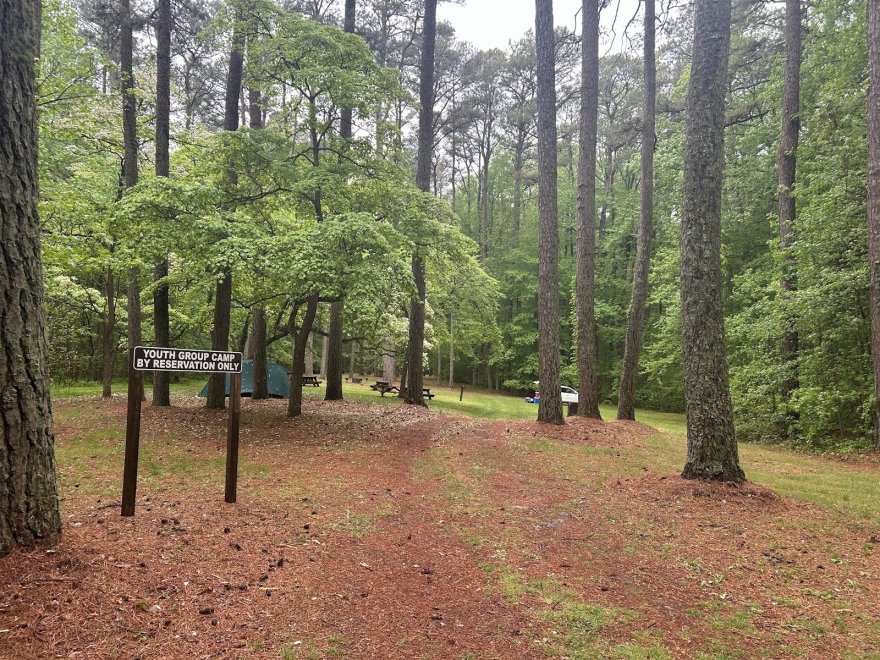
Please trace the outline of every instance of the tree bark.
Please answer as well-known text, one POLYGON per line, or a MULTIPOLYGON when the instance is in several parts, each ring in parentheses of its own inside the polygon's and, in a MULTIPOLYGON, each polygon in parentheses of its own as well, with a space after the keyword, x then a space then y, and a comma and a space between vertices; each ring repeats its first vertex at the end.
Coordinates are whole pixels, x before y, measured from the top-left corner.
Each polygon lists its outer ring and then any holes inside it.
POLYGON ((38 210, 37 160, 38 156, 35 69, 39 54, 41 27, 41 4, 39 0, 0 0, 0 134, 0 322, 0 496, 0 556, 7 554, 14 548, 56 543, 62 534, 57 492, 45 318, 38 210))
MULTIPOLYGON (((425 13, 423 25, 423 40, 420 67, 420 105, 416 182, 419 189, 425 192, 430 192, 433 149, 434 90, 435 64, 436 18, 437 0, 425 0, 425 13)), ((417 253, 412 256, 412 271, 418 295, 412 299, 410 305, 406 403, 425 406, 423 387, 424 368, 423 363, 425 320, 425 300, 426 284, 423 257, 417 253)))
POLYGON ((382 361, 382 376, 384 380, 390 383, 394 382, 396 379, 395 368, 395 351, 393 343, 389 341, 384 344, 381 351, 382 361))
POLYGON ((417 297, 411 300, 409 319, 409 340, 407 366, 407 380, 405 400, 407 404, 426 406, 423 394, 424 363, 423 365, 426 285, 425 270, 423 260, 420 255, 414 254, 412 258, 412 270, 417 289, 417 297))
MULTIPOLYGON (((600 419, 598 375, 598 340, 595 313, 596 189, 597 146, 599 87, 599 0, 583 0, 582 9, 583 31, 582 66, 582 87, 580 117, 580 134, 578 190, 578 210, 576 290, 579 399, 577 415, 600 419)), ((542 383, 542 402, 545 388, 542 383)))
POLYGON ((120 40, 120 63, 124 153, 123 170, 125 188, 133 187, 138 181, 136 109, 136 98, 134 94, 135 82, 133 72, 133 31, 130 0, 120 0, 120 17, 121 23, 120 40))
POLYGON ((633 274, 633 288, 625 346, 618 402, 617 418, 621 420, 635 420, 635 391, 640 353, 642 345, 649 281, 652 236, 653 232, 654 154, 656 139, 656 119, 655 0, 645 0, 644 25, 644 90, 643 117, 641 131, 641 165, 640 220, 637 241, 637 251, 633 274))
POLYGON ((102 398, 108 398, 112 397, 112 384, 115 349, 116 306, 115 277, 112 267, 108 267, 105 285, 106 315, 101 334, 102 350, 102 398))
MULTIPOLYGON (((135 82, 133 71, 133 19, 129 0, 120 0, 120 18, 122 22, 120 34, 120 59, 124 157, 123 165, 124 185, 127 190, 138 183, 139 173, 138 162, 136 100, 134 92, 135 82)), ((142 344, 142 326, 140 268, 136 265, 130 267, 128 272, 127 311, 127 336, 129 349, 142 344)), ((143 396, 141 379, 140 395, 143 396)), ((127 368, 132 369, 130 363, 127 368)))
POLYGON ((350 345, 349 366, 349 378, 354 377, 355 372, 356 350, 356 344, 353 340, 350 345))
POLYGON ((336 400, 343 400, 342 382, 343 366, 343 321, 344 301, 331 302, 330 309, 328 332, 327 360, 325 373, 326 385, 325 400, 331 401, 336 400))
MULTIPOLYGON (((238 25, 234 29, 230 54, 225 97, 224 131, 237 131, 239 127, 239 97, 241 92, 243 69, 242 38, 238 25)), ((229 346, 229 335, 233 285, 231 268, 227 268, 217 285, 215 296, 214 322, 212 336, 212 351, 227 351, 229 346)), ((215 374, 210 376, 206 407, 214 409, 225 409, 225 374, 215 374)), ((237 174, 231 170, 228 174, 231 186, 237 182, 237 174)))
POLYGON ((313 327, 318 305, 318 296, 314 295, 308 299, 302 324, 298 332, 291 321, 290 333, 293 341, 292 368, 290 375, 290 395, 288 403, 288 417, 294 417, 302 415, 302 389, 303 366, 305 357, 307 340, 313 327))
MULTIPOLYGON (((343 400, 342 380, 343 366, 343 323, 344 301, 331 303, 328 333, 329 345, 329 351, 325 376, 326 380, 325 400, 343 400)), ((356 28, 356 0, 345 0, 344 30, 349 33, 354 33, 356 28)), ((350 140, 353 134, 353 113, 351 108, 343 108, 342 112, 340 133, 343 139, 350 140)))
POLYGON ((537 63, 539 206, 539 272, 538 276, 539 374, 541 396, 537 421, 555 424, 564 424, 561 396, 560 367, 559 287, 558 250, 557 155, 556 99, 555 78, 555 41, 552 0, 536 0, 536 45, 537 63))
POLYGON ((303 374, 307 376, 314 376, 314 356, 313 352, 314 340, 313 334, 309 333, 306 342, 306 348, 302 364, 303 374))
POLYGON ((687 460, 682 474, 684 478, 739 482, 746 479, 739 463, 729 388, 725 343, 720 252, 721 234, 721 204, 724 161, 724 117, 730 41, 731 0, 696 0, 695 30, 692 69, 687 100, 685 135, 684 194, 681 240, 681 288, 684 388, 688 435, 687 460))
POLYGON ((449 319, 449 354, 448 358, 449 362, 449 371, 448 384, 451 389, 454 385, 455 359, 455 354, 453 330, 454 328, 454 312, 450 310, 449 319))
POLYGON ((796 263, 792 250, 795 241, 796 203, 793 193, 795 186, 797 153, 800 129, 800 74, 802 54, 802 15, 801 0, 786 0, 786 59, 782 109, 783 120, 778 158, 779 191, 778 200, 780 247, 782 254, 781 298, 783 302, 783 329, 781 343, 781 353, 783 373, 781 385, 781 399, 786 408, 781 422, 784 437, 791 434, 791 424, 797 420, 797 412, 787 407, 799 386, 798 364, 799 356, 799 338, 796 315, 792 314, 788 304, 798 285, 796 263))
POLYGON ((868 0, 868 43, 870 70, 868 100, 868 222, 870 274, 871 345, 874 371, 875 393, 875 447, 880 451, 880 0, 868 0))
MULTIPOLYGON (((157 48, 157 82, 155 156, 155 172, 157 177, 168 177, 170 173, 170 86, 171 64, 171 35, 172 25, 171 0, 158 0, 158 18, 156 26, 157 48)), ((155 345, 160 348, 170 346, 170 310, 169 287, 165 282, 155 286, 153 297, 155 345)), ((162 371, 153 372, 153 385, 152 406, 170 406, 170 373, 162 371)), ((160 282, 168 276, 169 268, 167 259, 162 259, 154 265, 154 280, 160 282)))
POLYGON ((250 344, 254 370, 254 381, 252 393, 252 399, 258 400, 269 398, 268 381, 266 312, 264 308, 257 306, 253 306, 251 316, 252 332, 250 344))

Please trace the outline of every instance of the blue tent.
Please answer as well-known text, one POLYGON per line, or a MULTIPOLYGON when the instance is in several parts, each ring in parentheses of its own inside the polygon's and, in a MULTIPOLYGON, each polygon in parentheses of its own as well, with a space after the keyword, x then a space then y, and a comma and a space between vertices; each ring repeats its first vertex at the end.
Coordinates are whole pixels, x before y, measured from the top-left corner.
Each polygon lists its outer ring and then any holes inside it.
MULTIPOLYGON (((289 379, 286 369, 278 363, 268 362, 267 367, 268 391, 270 398, 289 398, 290 390, 289 379)), ((245 360, 242 365, 241 395, 248 397, 253 394, 254 372, 253 360, 245 360)), ((225 388, 226 397, 230 395, 231 376, 227 373, 225 388)), ((198 395, 206 398, 209 390, 207 382, 198 395)))

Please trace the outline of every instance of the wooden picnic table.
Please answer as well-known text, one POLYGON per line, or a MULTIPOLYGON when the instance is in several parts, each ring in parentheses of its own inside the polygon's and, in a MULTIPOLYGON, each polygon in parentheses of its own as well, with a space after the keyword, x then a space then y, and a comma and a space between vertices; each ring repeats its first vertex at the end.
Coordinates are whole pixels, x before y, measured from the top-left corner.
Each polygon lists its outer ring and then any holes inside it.
POLYGON ((384 397, 385 393, 391 392, 392 393, 399 393, 399 389, 394 385, 387 381, 375 381, 377 382, 370 386, 372 390, 380 392, 380 395, 384 397))
POLYGON ((314 387, 320 387, 321 383, 317 376, 310 376, 304 375, 302 378, 302 386, 310 385, 314 387))

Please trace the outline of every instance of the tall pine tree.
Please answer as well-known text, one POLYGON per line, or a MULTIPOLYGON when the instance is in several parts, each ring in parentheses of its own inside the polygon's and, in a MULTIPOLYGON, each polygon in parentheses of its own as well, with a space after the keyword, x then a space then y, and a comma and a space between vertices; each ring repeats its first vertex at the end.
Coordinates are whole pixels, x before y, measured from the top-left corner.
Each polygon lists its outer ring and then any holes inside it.
POLYGON ((538 421, 563 425, 560 374, 559 275, 558 254, 557 154, 555 44, 552 0, 536 0, 536 27, 535 31, 537 64, 539 207, 539 271, 538 275, 539 377, 540 398, 538 421))
POLYGON ((739 464, 729 386, 724 330, 721 267, 721 206, 724 163, 724 127, 731 26, 731 0, 696 0, 693 56, 686 111, 683 215, 681 233, 681 274, 682 356, 687 424, 687 458, 683 473, 685 478, 739 482, 746 478, 739 464))
POLYGON ((16 546, 29 547, 37 543, 52 544, 60 538, 61 530, 56 481, 46 334, 38 209, 37 159, 38 155, 35 68, 40 52, 41 0, 0 0, 0 172, 0 352, 0 526, 0 557, 16 546))

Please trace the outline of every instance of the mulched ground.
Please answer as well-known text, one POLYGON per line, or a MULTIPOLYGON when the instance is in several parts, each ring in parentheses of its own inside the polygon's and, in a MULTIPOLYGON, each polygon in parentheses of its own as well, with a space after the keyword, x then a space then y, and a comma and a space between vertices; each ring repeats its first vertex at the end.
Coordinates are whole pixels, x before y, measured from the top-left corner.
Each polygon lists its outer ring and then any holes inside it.
POLYGON ((124 401, 83 400, 56 405, 64 539, 54 551, 17 552, 0 561, 0 658, 288 658, 795 657, 868 657, 880 647, 880 563, 878 531, 756 485, 738 487, 698 484, 651 471, 642 452, 653 431, 642 424, 572 420, 565 427, 460 419, 415 408, 307 401, 303 418, 287 420, 283 402, 244 402, 239 504, 223 504, 224 418, 189 400, 169 410, 144 409, 144 447, 136 517, 120 518, 118 507, 124 401))

